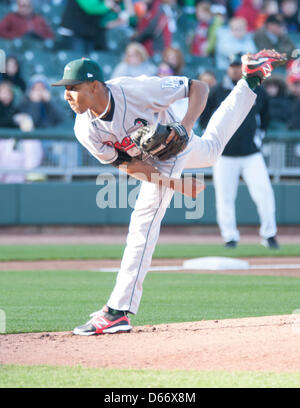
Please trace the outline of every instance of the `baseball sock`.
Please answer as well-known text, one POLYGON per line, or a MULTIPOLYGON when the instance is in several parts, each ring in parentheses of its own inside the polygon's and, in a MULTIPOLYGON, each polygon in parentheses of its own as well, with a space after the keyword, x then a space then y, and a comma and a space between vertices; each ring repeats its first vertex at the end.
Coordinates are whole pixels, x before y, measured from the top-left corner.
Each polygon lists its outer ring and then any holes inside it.
POLYGON ((258 85, 260 85, 261 82, 259 77, 252 77, 248 78, 245 76, 243 76, 243 80, 244 78, 248 84, 250 88, 250 89, 254 90, 258 85))
POLYGON ((116 310, 109 307, 108 308, 108 313, 112 315, 113 316, 117 316, 124 315, 127 314, 123 311, 116 310))

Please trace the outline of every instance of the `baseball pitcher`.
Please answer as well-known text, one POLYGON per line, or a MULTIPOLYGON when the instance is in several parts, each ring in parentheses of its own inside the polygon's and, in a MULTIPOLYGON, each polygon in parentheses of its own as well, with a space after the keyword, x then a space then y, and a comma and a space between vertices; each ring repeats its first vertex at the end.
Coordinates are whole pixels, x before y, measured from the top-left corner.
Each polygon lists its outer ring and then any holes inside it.
POLYGON ((208 86, 201 81, 175 76, 162 78, 141 76, 136 78, 122 77, 104 82, 100 65, 89 59, 82 59, 71 61, 66 65, 62 79, 52 85, 65 87, 65 99, 76 114, 75 127, 75 134, 80 143, 87 148, 89 152, 103 164, 110 164, 132 176, 142 181, 139 195, 131 217, 127 239, 121 265, 114 288, 106 304, 100 311, 93 313, 87 323, 74 329, 73 334, 84 335, 124 332, 132 329, 128 314, 136 314, 141 300, 143 282, 150 265, 160 229, 162 219, 175 191, 194 197, 204 188, 199 181, 192 179, 189 186, 182 182, 181 174, 184 168, 196 168, 212 166, 223 150, 226 144, 244 120, 254 103, 257 95, 252 91, 265 78, 269 76, 275 67, 286 62, 286 57, 274 51, 265 50, 255 54, 243 55, 243 77, 212 116, 202 137, 197 137, 192 130, 195 123, 205 107, 208 95, 208 86), (171 106, 175 101, 188 96, 188 109, 182 120, 177 117, 171 106))

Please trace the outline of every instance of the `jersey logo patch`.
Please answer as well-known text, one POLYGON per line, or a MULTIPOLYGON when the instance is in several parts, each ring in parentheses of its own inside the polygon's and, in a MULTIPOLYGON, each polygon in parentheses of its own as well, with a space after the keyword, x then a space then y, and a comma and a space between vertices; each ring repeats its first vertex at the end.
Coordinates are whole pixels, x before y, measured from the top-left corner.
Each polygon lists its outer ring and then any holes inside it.
POLYGON ((141 153, 137 146, 135 144, 131 139, 129 136, 127 136, 123 138, 122 142, 116 141, 118 142, 113 143, 112 141, 104 141, 103 144, 113 147, 118 150, 124 151, 128 154, 133 157, 140 155, 141 153))
POLYGON ((184 84, 183 80, 182 80, 177 77, 166 77, 161 83, 161 87, 164 88, 174 88, 174 89, 178 88, 184 84))

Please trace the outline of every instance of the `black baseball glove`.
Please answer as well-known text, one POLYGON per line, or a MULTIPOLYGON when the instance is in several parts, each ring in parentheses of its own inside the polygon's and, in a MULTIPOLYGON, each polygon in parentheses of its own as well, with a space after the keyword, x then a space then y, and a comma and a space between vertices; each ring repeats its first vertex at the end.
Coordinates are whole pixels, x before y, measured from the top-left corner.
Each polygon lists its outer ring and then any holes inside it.
POLYGON ((160 124, 148 126, 144 126, 133 132, 130 136, 133 142, 144 152, 156 159, 163 161, 167 160, 177 155, 184 150, 188 143, 189 137, 184 126, 179 123, 175 122, 167 125, 160 124), (173 129, 175 131, 175 135, 169 143, 165 142, 173 129))

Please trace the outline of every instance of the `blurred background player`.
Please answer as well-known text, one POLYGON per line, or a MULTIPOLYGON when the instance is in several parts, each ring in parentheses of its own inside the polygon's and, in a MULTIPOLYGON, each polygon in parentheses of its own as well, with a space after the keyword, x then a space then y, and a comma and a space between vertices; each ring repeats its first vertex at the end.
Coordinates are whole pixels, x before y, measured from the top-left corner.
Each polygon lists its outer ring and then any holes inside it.
MULTIPOLYGON (((244 121, 227 144, 222 154, 213 167, 213 177, 216 199, 217 222, 223 239, 227 248, 235 248, 240 239, 240 235, 237 226, 235 210, 235 204, 238 188, 240 175, 242 176, 248 188, 250 195, 256 206, 259 215, 261 243, 265 246, 271 248, 279 248, 276 238, 275 200, 267 169, 260 149, 262 137, 269 123, 269 109, 267 92, 261 87, 257 87, 254 91, 257 95, 256 102, 244 121)), ((212 114, 231 91, 242 76, 241 54, 236 54, 231 57, 231 61, 223 81, 212 89, 205 109, 200 119, 201 128, 205 128, 212 114)))

